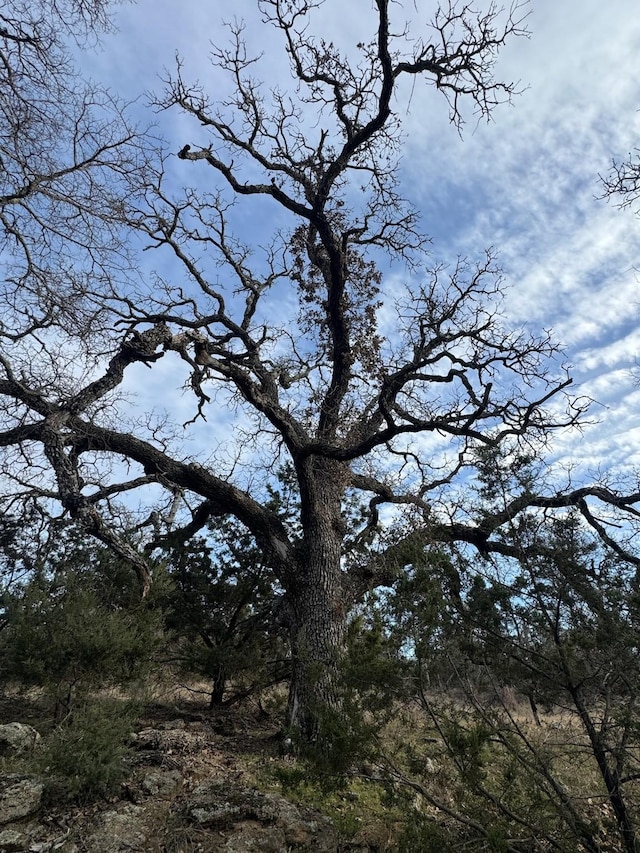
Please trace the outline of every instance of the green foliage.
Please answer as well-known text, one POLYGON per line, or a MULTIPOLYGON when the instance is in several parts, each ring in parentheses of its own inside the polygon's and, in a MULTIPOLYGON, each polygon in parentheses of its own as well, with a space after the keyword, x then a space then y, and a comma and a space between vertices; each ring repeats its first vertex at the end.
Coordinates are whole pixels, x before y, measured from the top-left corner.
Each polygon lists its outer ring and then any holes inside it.
POLYGON ((136 715, 136 708, 132 704, 102 698, 78 706, 64 724, 56 728, 47 741, 41 761, 50 781, 47 788, 47 798, 50 803, 62 801, 87 802, 117 794, 125 774, 124 760, 136 715))
POLYGON ((348 625, 345 653, 337 664, 334 688, 338 701, 332 706, 321 706, 313 709, 318 721, 318 736, 310 742, 295 741, 297 752, 308 762, 308 771, 324 788, 339 787, 344 784, 344 774, 366 761, 376 760, 379 754, 381 735, 387 725, 397 718, 401 707, 415 699, 423 660, 434 661, 445 639, 443 624, 449 621, 443 593, 456 575, 449 557, 440 551, 423 552, 411 553, 414 564, 398 581, 394 589, 369 596, 348 625))
POLYGON ((284 764, 276 764, 272 770, 271 775, 281 786, 286 793, 294 791, 306 785, 309 781, 309 777, 307 769, 303 764, 296 764, 292 765, 284 764))
POLYGON ((411 695, 415 688, 414 667, 399 656, 395 636, 390 635, 386 627, 384 614, 370 605, 376 600, 372 598, 369 607, 352 619, 348 627, 344 654, 331 670, 329 677, 319 668, 312 672, 315 682, 330 677, 334 702, 313 705, 313 715, 317 723, 316 736, 310 739, 295 731, 290 733, 294 748, 299 757, 307 762, 307 772, 323 789, 330 790, 345 786, 345 774, 364 761, 374 757, 378 749, 377 742, 380 731, 396 713, 398 701, 411 695))
POLYGON ((0 629, 4 623, 4 596, 12 587, 19 583, 34 566, 34 545, 38 540, 38 535, 29 516, 22 519, 16 518, 3 513, 0 517, 0 629))
POLYGON ((379 605, 375 597, 371 596, 367 609, 352 620, 348 628, 346 653, 340 668, 342 693, 346 696, 347 705, 359 714, 373 713, 379 716, 387 714, 401 697, 410 695, 414 690, 414 667, 403 658, 398 647, 397 635, 390 631, 386 614, 379 605))
POLYGON ((462 720, 451 716, 442 723, 442 735, 449 751, 459 770, 463 783, 472 786, 477 786, 486 778, 486 764, 490 757, 490 751, 489 747, 492 730, 485 720, 462 720))
MULTIPOLYGON (((580 515, 572 511, 548 517, 531 511, 523 514, 500 534, 508 557, 479 562, 463 552, 448 560, 415 562, 406 578, 383 602, 389 632, 406 636, 405 648, 398 639, 395 647, 415 658, 420 679, 418 698, 424 716, 416 721, 415 744, 396 744, 394 756, 409 783, 414 782, 458 825, 458 844, 470 850, 531 850, 553 845, 560 851, 597 850, 605 834, 613 849, 636 850, 636 824, 640 810, 634 783, 640 772, 637 709, 640 698, 640 636, 639 583, 636 567, 608 550, 586 527, 580 515), (537 706, 546 714, 562 711, 564 722, 556 735, 539 716, 537 706), (438 785, 424 767, 430 762, 439 766, 438 785), (609 811, 589 805, 608 801, 609 811)), ((483 452, 480 468, 479 505, 472 511, 482 523, 528 493, 537 474, 531 458, 516 454, 504 458, 493 448, 483 452)), ((407 830, 406 849, 430 849, 433 827, 428 824, 407 830)))
POLYGON ((413 814, 411 819, 407 821, 406 825, 398 841, 398 853, 456 853, 461 849, 458 838, 453 836, 451 829, 442 827, 434 820, 419 814, 413 814))
POLYGON ((411 559, 393 588, 380 593, 368 603, 379 615, 395 661, 394 667, 402 669, 406 696, 414 696, 418 684, 426 680, 429 684, 447 685, 460 657, 460 645, 463 629, 460 619, 463 573, 467 565, 458 554, 438 548, 423 548, 406 556, 411 559))
MULTIPOLYGON (((336 828, 344 837, 351 838, 363 830, 370 830, 376 827, 385 827, 384 835, 390 838, 398 831, 392 827, 401 821, 404 813, 389 803, 384 786, 376 781, 354 777, 347 779, 339 786, 320 785, 317 776, 310 774, 307 765, 299 762, 269 765, 267 784, 270 788, 274 780, 281 786, 284 794, 287 798, 317 809, 329 817, 336 828)), ((371 849, 383 851, 397 849, 393 846, 371 844, 371 849)))
POLYGON ((288 671, 284 629, 276 613, 281 593, 252 537, 238 523, 228 519, 219 519, 210 526, 208 537, 174 545, 167 555, 167 569, 171 586, 162 599, 168 626, 177 640, 177 654, 185 671, 201 675, 211 680, 211 705, 228 703, 248 695, 261 687, 283 679, 288 671))
POLYGON ((368 720, 363 713, 361 705, 352 693, 346 691, 343 695, 344 700, 336 709, 325 706, 317 709, 318 737, 310 741, 301 737, 297 733, 293 733, 294 745, 299 756, 306 764, 306 773, 323 790, 328 791, 345 788, 348 772, 372 754, 375 746, 375 738, 379 725, 377 721, 368 720))
POLYGON ((54 701, 58 720, 70 713, 77 698, 103 687, 128 684, 143 677, 151 666, 154 652, 163 640, 162 613, 149 602, 140 601, 131 572, 102 549, 81 549, 71 558, 56 556, 34 574, 27 584, 5 595, 5 630, 0 633, 0 681, 44 688, 54 701))

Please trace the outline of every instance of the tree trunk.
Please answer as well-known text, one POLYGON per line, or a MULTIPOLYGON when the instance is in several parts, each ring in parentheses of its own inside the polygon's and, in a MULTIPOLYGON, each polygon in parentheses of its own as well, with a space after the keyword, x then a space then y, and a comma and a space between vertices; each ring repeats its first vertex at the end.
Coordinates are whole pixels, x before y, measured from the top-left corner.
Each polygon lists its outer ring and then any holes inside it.
POLYGON ((322 736, 322 721, 329 712, 339 713, 340 707, 340 665, 343 654, 346 622, 338 591, 331 582, 325 585, 305 583, 294 605, 295 621, 292 627, 292 671, 287 712, 288 726, 295 730, 305 742, 316 742, 322 736))
POLYGON ((629 853, 636 853, 638 847, 634 822, 622 789, 620 783, 618 772, 610 767, 607 754, 607 747, 588 710, 579 689, 569 680, 568 689, 590 741, 593 753, 606 788, 609 800, 617 820, 621 837, 625 848, 629 853))
POLYGON ((226 673, 223 666, 219 665, 216 673, 212 681, 212 686, 211 690, 209 708, 212 709, 222 706, 226 687, 226 673))
POLYGON ((331 476, 320 477, 320 486, 316 482, 314 507, 304 527, 303 546, 295 577, 287 590, 289 602, 292 655, 292 673, 287 712, 287 724, 304 742, 317 742, 323 737, 323 721, 341 709, 340 669, 344 651, 347 612, 342 581, 341 562, 344 527, 340 511, 341 488, 331 476))

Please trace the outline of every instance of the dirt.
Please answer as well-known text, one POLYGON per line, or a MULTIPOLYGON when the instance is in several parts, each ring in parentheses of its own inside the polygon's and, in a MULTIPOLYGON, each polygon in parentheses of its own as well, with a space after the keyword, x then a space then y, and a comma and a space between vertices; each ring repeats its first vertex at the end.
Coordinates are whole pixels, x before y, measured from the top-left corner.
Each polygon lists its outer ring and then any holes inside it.
MULTIPOLYGON (((135 851, 142 853, 252 853, 291 853, 295 851, 330 853, 379 851, 383 849, 354 837, 342 837, 328 816, 320 811, 287 798, 274 779, 273 767, 292 761, 281 755, 280 719, 251 704, 230 710, 210 711, 196 701, 160 702, 147 707, 133 734, 126 778, 117 797, 85 805, 41 807, 19 820, 0 825, 0 853, 121 853, 135 851)), ((43 716, 43 706, 36 701, 6 696, 0 699, 0 723, 18 721, 32 725, 45 736, 51 727, 43 716)))

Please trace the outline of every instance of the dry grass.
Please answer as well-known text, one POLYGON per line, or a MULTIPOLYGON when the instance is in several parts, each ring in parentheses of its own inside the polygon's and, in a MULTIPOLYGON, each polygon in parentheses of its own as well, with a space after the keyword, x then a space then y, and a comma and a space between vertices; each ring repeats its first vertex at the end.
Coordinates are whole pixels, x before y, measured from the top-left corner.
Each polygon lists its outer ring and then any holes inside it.
MULTIPOLYGON (((208 708, 207 685, 200 682, 178 683, 169 676, 145 688, 144 707, 137 728, 170 728, 177 720, 187 733, 169 756, 180 769, 181 782, 175 792, 145 799, 149 853, 207 850, 199 830, 183 825, 177 816, 190 790, 204 779, 231 779, 249 787, 278 792, 295 802, 314 807, 332 819, 348 843, 384 853, 444 853, 448 850, 525 850, 536 853, 554 849, 566 853, 583 849, 566 815, 569 808, 583 820, 604 853, 618 853, 621 848, 613 814, 585 732, 576 716, 559 708, 539 713, 539 726, 527 702, 510 697, 508 702, 485 701, 473 703, 445 694, 428 697, 429 705, 418 701, 399 706, 381 731, 369 757, 355 764, 339 786, 326 784, 302 763, 280 754, 278 734, 282 725, 285 694, 277 689, 245 705, 212 711, 208 708), (512 846, 516 838, 527 839, 528 846, 512 846)), ((0 698, 0 723, 16 720, 34 725, 46 737, 51 731, 51 710, 43 693, 8 691, 0 698)), ((637 781, 625 786, 625 795, 636 812, 640 791, 637 781)), ((80 826, 93 807, 75 810, 75 826, 80 826)))

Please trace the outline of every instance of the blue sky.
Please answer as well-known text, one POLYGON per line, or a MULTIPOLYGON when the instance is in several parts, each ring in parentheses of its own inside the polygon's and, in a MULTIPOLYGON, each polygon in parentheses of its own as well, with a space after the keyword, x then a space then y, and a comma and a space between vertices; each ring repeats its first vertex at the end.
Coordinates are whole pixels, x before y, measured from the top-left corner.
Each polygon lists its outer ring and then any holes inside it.
MULTIPOLYGON (((550 457, 573 465, 581 477, 597 467, 640 466, 640 392, 634 372, 640 352, 640 219, 597 197, 602 191, 597 176, 608 171, 612 157, 623 159, 640 141, 640 10, 635 0, 531 0, 527 22, 531 37, 512 40, 499 55, 495 76, 520 82, 523 93, 495 111, 491 124, 477 124, 471 116, 461 138, 448 123, 446 102, 433 90, 421 85, 405 92, 396 106, 405 130, 401 172, 409 198, 422 213, 424 230, 433 238, 430 248, 434 259, 452 259, 460 254, 477 258, 486 246, 496 247, 509 289, 504 315, 511 325, 553 329, 556 339, 564 345, 578 392, 600 401, 592 413, 600 422, 587 427, 583 436, 558 436, 550 457)), ((135 108, 142 121, 157 121, 171 151, 176 151, 186 142, 198 142, 198 128, 176 113, 156 115, 146 109, 144 92, 160 91, 162 68, 172 68, 176 50, 185 58, 185 79, 198 80, 213 93, 223 84, 208 64, 209 42, 224 43, 223 5, 201 0, 183 0, 178 10, 175 0, 141 0, 116 11, 118 32, 105 38, 99 51, 82 59, 84 70, 130 100, 143 94, 135 108)), ((329 36, 353 45, 369 35, 371 0, 327 0, 321 15, 329 36)), ((287 69, 272 32, 260 22, 253 0, 237 0, 232 13, 246 21, 248 40, 265 51, 269 73, 276 79, 287 69)), ((169 361, 158 371, 136 371, 129 384, 142 403, 156 400, 155 383, 180 385, 169 361)), ((434 10, 431 2, 407 3, 413 35, 434 10)), ((193 406, 176 390, 177 421, 193 406)), ((206 429, 197 425, 193 442, 205 441, 206 429)))

